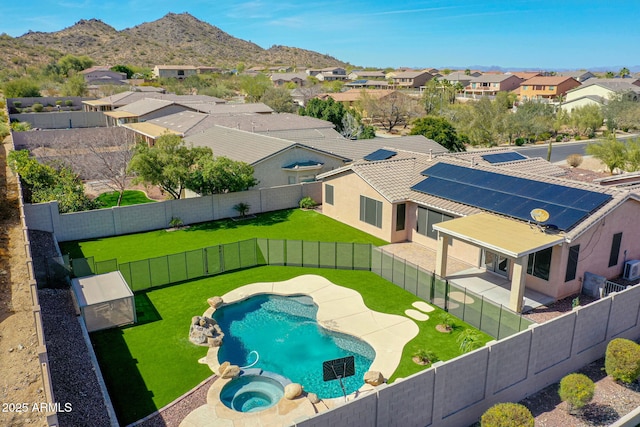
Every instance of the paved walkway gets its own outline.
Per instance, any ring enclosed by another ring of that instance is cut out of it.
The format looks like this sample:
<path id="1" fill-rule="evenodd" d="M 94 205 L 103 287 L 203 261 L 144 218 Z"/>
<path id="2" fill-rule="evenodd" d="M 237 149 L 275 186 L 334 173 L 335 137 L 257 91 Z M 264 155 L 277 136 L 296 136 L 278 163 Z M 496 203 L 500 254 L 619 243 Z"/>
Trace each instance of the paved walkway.
<path id="1" fill-rule="evenodd" d="M 426 270 L 431 272 L 435 271 L 436 251 L 414 242 L 402 242 L 379 247 L 386 252 L 393 254 L 406 260 Z M 448 257 L 447 262 L 447 273 L 451 274 L 471 268 L 475 267 L 474 266 L 452 257 Z"/>

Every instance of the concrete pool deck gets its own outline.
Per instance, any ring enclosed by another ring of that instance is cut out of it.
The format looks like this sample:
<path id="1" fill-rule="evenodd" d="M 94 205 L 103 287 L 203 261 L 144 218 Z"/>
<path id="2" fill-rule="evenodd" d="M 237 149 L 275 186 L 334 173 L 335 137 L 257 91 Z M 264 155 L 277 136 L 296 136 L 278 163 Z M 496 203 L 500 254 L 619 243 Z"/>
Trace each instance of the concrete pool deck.
<path id="1" fill-rule="evenodd" d="M 386 379 L 393 373 L 399 364 L 404 346 L 419 333 L 419 329 L 416 323 L 408 317 L 376 312 L 368 308 L 358 292 L 335 284 L 323 277 L 314 275 L 302 275 L 286 281 L 278 282 L 265 282 L 246 285 L 222 295 L 225 306 L 259 294 L 294 295 L 309 295 L 318 307 L 317 318 L 318 323 L 327 329 L 351 335 L 368 343 L 375 350 L 376 356 L 369 370 L 381 372 Z M 207 394 L 207 403 L 189 414 L 182 422 L 180 426 L 237 426 L 252 425 L 250 418 L 259 423 L 254 425 L 279 425 L 312 416 L 321 410 L 340 404 L 341 399 L 329 399 L 313 406 L 307 398 L 301 397 L 291 401 L 284 399 L 277 405 L 264 411 L 253 413 L 240 413 L 225 407 L 219 400 L 219 391 L 227 381 L 216 380 Z M 212 347 L 200 362 L 205 363 L 216 373 L 219 367 L 217 347 Z M 362 393 L 373 388 L 366 384 L 356 393 Z M 215 310 L 210 307 L 203 315 L 211 317 Z"/>

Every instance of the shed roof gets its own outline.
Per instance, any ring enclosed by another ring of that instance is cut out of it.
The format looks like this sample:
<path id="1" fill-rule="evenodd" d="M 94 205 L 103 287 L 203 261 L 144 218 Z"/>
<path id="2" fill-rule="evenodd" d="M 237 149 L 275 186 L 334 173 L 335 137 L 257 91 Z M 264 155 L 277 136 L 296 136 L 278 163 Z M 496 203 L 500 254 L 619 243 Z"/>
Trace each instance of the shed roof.
<path id="1" fill-rule="evenodd" d="M 84 307 L 125 298 L 133 297 L 133 293 L 119 270 L 114 272 L 72 279 L 72 284 L 80 307 Z"/>

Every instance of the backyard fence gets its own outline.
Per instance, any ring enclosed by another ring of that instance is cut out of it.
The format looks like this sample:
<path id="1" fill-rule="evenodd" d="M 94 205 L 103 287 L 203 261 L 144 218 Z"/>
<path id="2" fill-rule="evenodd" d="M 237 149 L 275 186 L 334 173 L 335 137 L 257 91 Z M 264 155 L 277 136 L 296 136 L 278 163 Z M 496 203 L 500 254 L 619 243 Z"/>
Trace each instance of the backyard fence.
<path id="1" fill-rule="evenodd" d="M 532 323 L 522 316 L 437 276 L 433 273 L 370 244 L 354 243 L 269 239 L 256 238 L 137 261 L 118 263 L 116 259 L 95 262 L 94 257 L 70 259 L 64 257 L 48 261 L 46 271 L 53 276 L 70 272 L 76 277 L 106 273 L 119 270 L 133 291 L 142 291 L 156 287 L 219 274 L 230 271 L 265 265 L 271 265 L 370 271 L 391 282 L 416 296 L 437 306 L 492 336 L 499 339 L 526 329 Z"/>

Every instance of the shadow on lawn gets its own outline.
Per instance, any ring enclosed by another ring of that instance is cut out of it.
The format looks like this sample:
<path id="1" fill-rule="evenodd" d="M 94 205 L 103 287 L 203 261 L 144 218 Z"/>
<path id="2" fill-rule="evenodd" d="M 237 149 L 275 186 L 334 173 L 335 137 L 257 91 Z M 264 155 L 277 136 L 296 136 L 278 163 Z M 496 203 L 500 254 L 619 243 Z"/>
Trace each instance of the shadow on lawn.
<path id="1" fill-rule="evenodd" d="M 196 231 L 213 231 L 238 228 L 238 227 L 247 225 L 258 226 L 269 226 L 288 221 L 293 211 L 294 210 L 289 209 L 287 210 L 283 210 L 259 214 L 254 218 L 238 221 L 234 221 L 230 219 L 226 219 L 191 225 L 190 227 L 184 229 L 185 232 Z"/>
<path id="2" fill-rule="evenodd" d="M 90 334 L 98 361 L 111 399 L 119 421 L 121 425 L 127 425 L 154 412 L 158 409 L 153 401 L 153 392 L 148 389 L 137 367 L 138 362 L 131 354 L 123 337 L 122 329 L 110 329 Z"/>
<path id="3" fill-rule="evenodd" d="M 135 301 L 136 317 L 136 325 L 140 325 L 157 321 L 162 320 L 161 316 L 145 292 L 136 293 L 134 297 Z"/>

